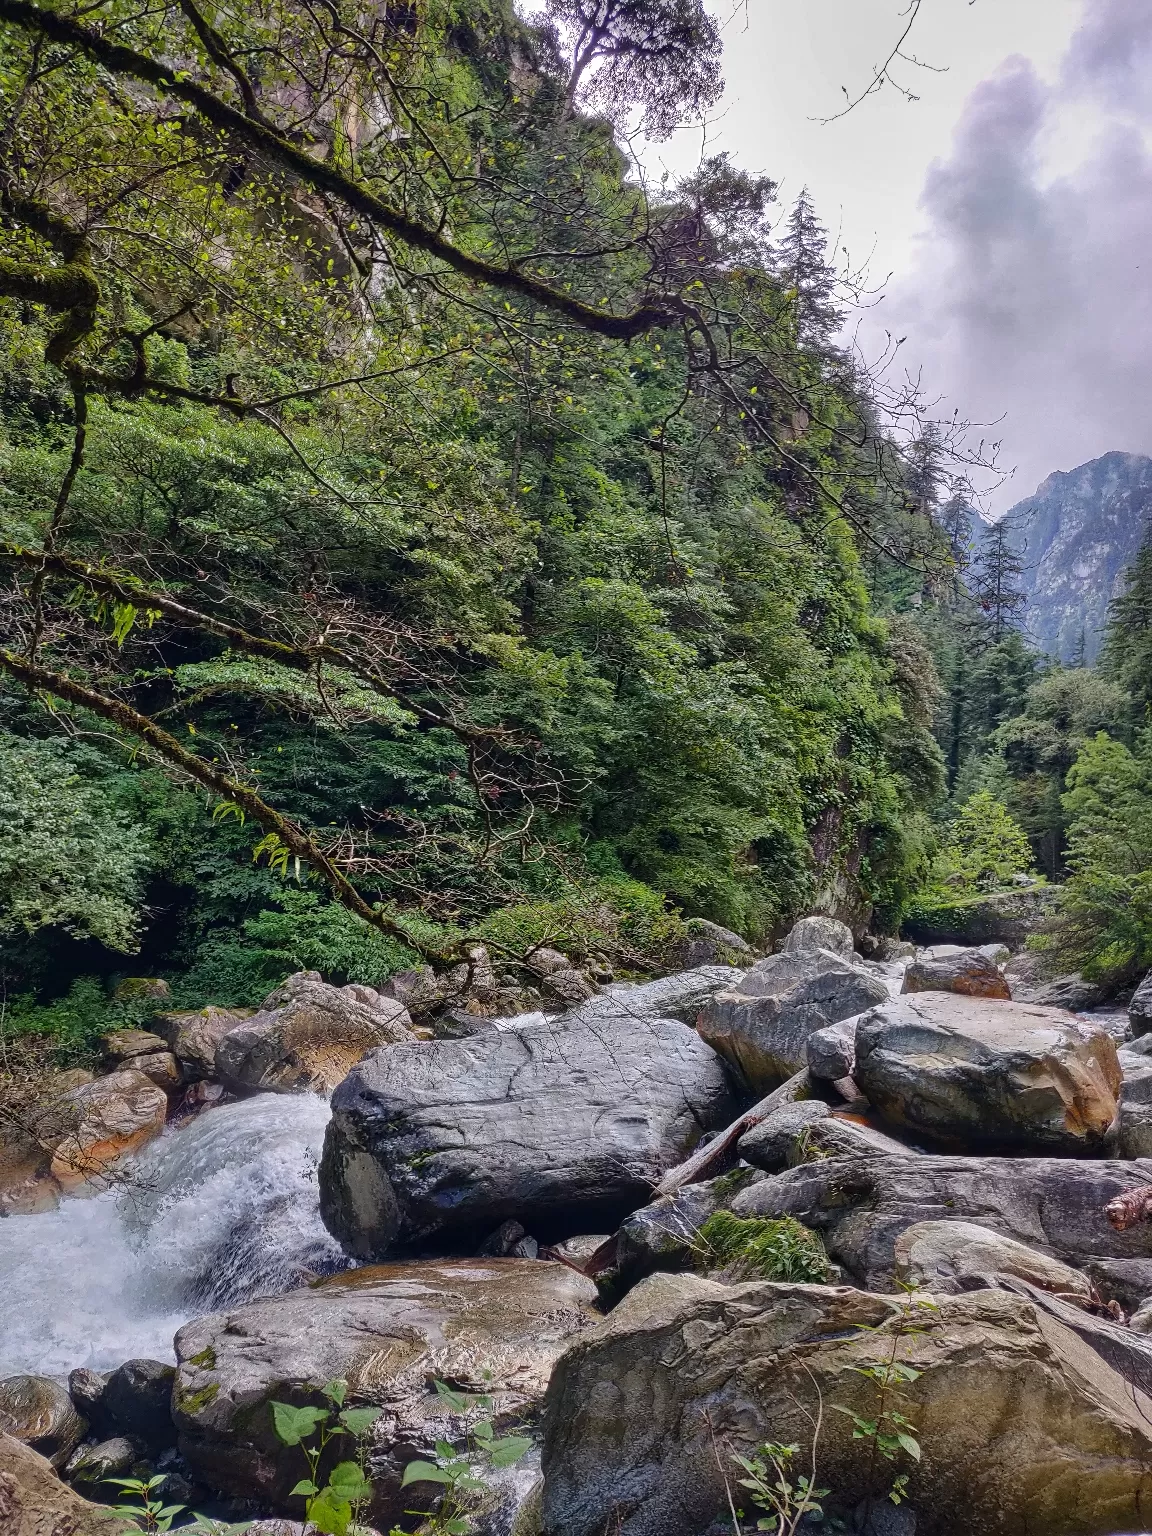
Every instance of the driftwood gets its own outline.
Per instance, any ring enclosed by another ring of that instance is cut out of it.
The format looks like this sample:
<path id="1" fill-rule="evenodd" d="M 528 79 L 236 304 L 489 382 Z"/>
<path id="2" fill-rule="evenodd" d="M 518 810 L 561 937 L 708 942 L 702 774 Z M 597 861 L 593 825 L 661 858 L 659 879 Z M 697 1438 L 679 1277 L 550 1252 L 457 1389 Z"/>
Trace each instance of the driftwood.
<path id="1" fill-rule="evenodd" d="M 805 1068 L 757 1103 L 724 1130 L 701 1147 L 686 1160 L 667 1172 L 655 1189 L 653 1198 L 669 1195 L 685 1185 L 701 1181 L 726 1171 L 729 1164 L 735 1160 L 735 1147 L 743 1135 L 785 1105 L 810 1096 L 812 1087 L 808 1072 Z"/>
<path id="2" fill-rule="evenodd" d="M 1113 1198 L 1105 1207 L 1105 1214 L 1115 1230 L 1122 1232 L 1152 1218 L 1152 1185 L 1144 1185 L 1125 1192 Z"/>

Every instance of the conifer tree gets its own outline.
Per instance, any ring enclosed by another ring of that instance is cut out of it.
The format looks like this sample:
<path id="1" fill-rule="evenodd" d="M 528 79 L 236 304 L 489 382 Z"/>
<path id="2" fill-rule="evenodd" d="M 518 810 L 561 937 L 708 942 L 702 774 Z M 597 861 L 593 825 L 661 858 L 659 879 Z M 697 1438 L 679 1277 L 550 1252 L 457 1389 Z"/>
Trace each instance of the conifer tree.
<path id="1" fill-rule="evenodd" d="M 1018 583 L 1024 569 L 1023 560 L 1012 544 L 1010 521 L 1005 518 L 988 528 L 983 536 L 973 563 L 974 573 L 969 585 L 978 606 L 991 643 L 998 644 L 1010 632 L 1017 629 L 1028 597 Z"/>
<path id="2" fill-rule="evenodd" d="M 1125 574 L 1124 589 L 1110 604 L 1102 657 L 1102 669 L 1129 693 L 1135 718 L 1141 723 L 1147 720 L 1152 706 L 1152 523 L 1150 523 L 1139 551 Z"/>
<path id="3" fill-rule="evenodd" d="M 797 337 L 799 344 L 815 351 L 828 351 L 841 325 L 844 317 L 836 300 L 837 277 L 827 255 L 828 239 L 826 229 L 817 217 L 809 192 L 805 186 L 791 210 L 778 254 L 780 279 L 794 295 Z"/>

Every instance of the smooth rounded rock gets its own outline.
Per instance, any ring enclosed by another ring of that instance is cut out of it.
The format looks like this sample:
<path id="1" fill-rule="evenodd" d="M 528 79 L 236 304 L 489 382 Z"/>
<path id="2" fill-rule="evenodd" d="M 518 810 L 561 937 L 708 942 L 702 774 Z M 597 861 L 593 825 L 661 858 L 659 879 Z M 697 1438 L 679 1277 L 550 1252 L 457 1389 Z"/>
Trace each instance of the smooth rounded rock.
<path id="1" fill-rule="evenodd" d="M 946 1146 L 975 1152 L 1012 1150 L 1072 1156 L 1100 1153 L 1117 1118 L 1121 1076 L 1114 1042 L 1105 1032 L 1094 1032 L 1058 1010 L 943 992 L 926 992 L 893 1000 L 869 1013 L 857 1026 L 855 1078 L 885 1125 Z"/>
<path id="2" fill-rule="evenodd" d="M 216 1048 L 223 1036 L 246 1021 L 254 1013 L 253 1009 L 227 1009 L 209 1006 L 199 1010 L 161 1013 L 155 1016 L 156 1028 L 180 1063 L 186 1077 L 192 1080 L 214 1077 Z"/>
<path id="3" fill-rule="evenodd" d="M 429 1455 L 437 1438 L 460 1442 L 465 1422 L 436 1395 L 434 1381 L 492 1398 L 487 1416 L 505 1425 L 523 1420 L 537 1409 L 555 1361 L 571 1338 L 596 1322 L 594 1284 L 563 1264 L 508 1258 L 455 1260 L 367 1267 L 303 1289 L 188 1324 L 176 1334 L 178 1377 L 174 1398 L 182 1453 L 198 1479 L 224 1492 L 260 1500 L 285 1513 L 296 1507 L 288 1492 L 305 1471 L 302 1453 L 277 1439 L 269 1403 L 321 1404 L 321 1386 L 337 1377 L 347 1381 L 347 1403 L 384 1408 L 368 1446 L 368 1469 L 376 1490 L 369 1514 L 386 1529 L 413 1505 L 414 1490 L 400 1491 L 400 1478 L 407 1461 Z"/>
<path id="4" fill-rule="evenodd" d="M 769 1172 L 777 1172 L 787 1166 L 795 1143 L 810 1127 L 830 1114 L 829 1106 L 821 1100 L 808 1099 L 786 1105 L 773 1113 L 743 1136 L 737 1146 L 738 1155 L 753 1166 Z"/>
<path id="5" fill-rule="evenodd" d="M 0 1531 L 5 1536 L 124 1536 L 125 1522 L 105 1507 L 88 1502 L 59 1479 L 49 1461 L 13 1436 L 0 1432 Z"/>
<path id="6" fill-rule="evenodd" d="M 914 1224 L 901 1233 L 895 1244 L 895 1276 L 902 1282 L 936 1294 L 953 1293 L 976 1288 L 1001 1275 L 1013 1276 L 1085 1307 L 1093 1303 L 1093 1286 L 1085 1274 L 1016 1240 L 973 1223 L 958 1221 L 927 1221 Z"/>
<path id="7" fill-rule="evenodd" d="M 1008 983 L 995 961 L 979 948 L 970 948 L 951 955 L 919 958 L 911 962 L 905 970 L 902 991 L 907 994 L 937 991 L 976 997 L 1010 1000 L 1012 994 Z"/>
<path id="8" fill-rule="evenodd" d="M 852 931 L 846 924 L 834 918 L 820 915 L 813 915 L 798 920 L 788 934 L 782 947 L 784 953 L 796 954 L 824 950 L 848 959 L 853 954 L 854 942 Z"/>
<path id="9" fill-rule="evenodd" d="M 175 1444 L 176 1434 L 171 1409 L 171 1401 L 176 1369 L 170 1364 L 149 1359 L 133 1359 L 124 1363 L 109 1376 L 100 1403 L 101 1415 L 117 1432 L 141 1439 L 155 1451 Z"/>
<path id="10" fill-rule="evenodd" d="M 125 1068 L 70 1091 L 45 1109 L 41 1123 L 46 1132 L 51 1126 L 55 1145 L 50 1164 L 51 1173 L 65 1191 L 106 1174 L 117 1161 L 139 1149 L 163 1131 L 169 1106 L 166 1093 L 141 1072 Z"/>
<path id="11" fill-rule="evenodd" d="M 87 1430 L 87 1424 L 77 1411 L 67 1390 L 51 1378 L 32 1375 L 17 1375 L 0 1380 L 0 1431 L 25 1443 L 58 1467 L 65 1464 Z"/>

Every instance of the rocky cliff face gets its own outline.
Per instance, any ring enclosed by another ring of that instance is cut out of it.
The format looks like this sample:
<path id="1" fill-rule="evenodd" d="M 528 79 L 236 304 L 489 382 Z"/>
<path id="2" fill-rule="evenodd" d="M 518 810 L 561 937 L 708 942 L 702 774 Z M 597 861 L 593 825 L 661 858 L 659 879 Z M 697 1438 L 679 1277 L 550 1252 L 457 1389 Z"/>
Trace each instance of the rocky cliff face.
<path id="1" fill-rule="evenodd" d="M 1114 451 L 1068 472 L 1056 472 L 1043 481 L 1033 496 L 1018 503 L 1009 513 L 1014 530 L 1013 543 L 1026 559 L 1022 585 L 1028 594 L 1027 627 L 1029 635 L 1043 650 L 1067 662 L 1075 658 L 1083 631 L 1087 661 L 1093 661 L 1100 645 L 1108 604 L 1121 588 L 1124 571 L 1136 553 L 1152 510 L 1152 458 Z"/>

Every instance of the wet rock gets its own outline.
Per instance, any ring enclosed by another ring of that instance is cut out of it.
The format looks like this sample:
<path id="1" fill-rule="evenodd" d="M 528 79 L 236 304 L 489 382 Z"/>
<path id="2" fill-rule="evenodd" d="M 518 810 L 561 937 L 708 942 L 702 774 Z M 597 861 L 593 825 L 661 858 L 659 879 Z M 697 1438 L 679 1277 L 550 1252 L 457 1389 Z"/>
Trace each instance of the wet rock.
<path id="1" fill-rule="evenodd" d="M 128 1064 L 133 1069 L 141 1073 L 168 1094 L 174 1094 L 183 1084 L 183 1073 L 174 1054 L 164 1049 L 155 1053 L 131 1058 Z"/>
<path id="2" fill-rule="evenodd" d="M 741 1216 L 795 1216 L 821 1234 L 830 1255 L 864 1286 L 886 1288 L 892 1284 L 895 1243 L 901 1232 L 920 1221 L 970 1220 L 1080 1268 L 1097 1259 L 1152 1260 L 1152 1224 L 1141 1224 L 1121 1233 L 1111 1228 L 1103 1209 L 1114 1196 L 1152 1183 L 1152 1161 L 1140 1161 L 876 1154 L 814 1161 L 762 1180 L 734 1197 L 731 1208 Z M 813 1141 L 833 1121 L 823 1121 L 811 1131 Z"/>
<path id="3" fill-rule="evenodd" d="M 1125 1063 L 1119 1095 L 1119 1111 L 1118 1150 L 1121 1156 L 1133 1158 L 1152 1156 L 1152 1059 L 1145 1055 L 1136 1055 L 1132 1066 Z"/>
<path id="4" fill-rule="evenodd" d="M 473 1040 L 423 1042 L 374 1053 L 354 1069 L 335 1094 L 320 1173 L 321 1212 L 328 1228 L 354 1257 L 383 1258 L 393 1249 L 428 1243 L 473 1247 L 504 1220 L 516 1219 L 545 1240 L 615 1223 L 646 1200 L 663 1173 L 683 1159 L 706 1130 L 723 1126 L 734 1116 L 734 1104 L 722 1062 L 693 1032 L 671 1020 L 629 1020 L 579 1025 L 552 1024 L 488 1033 Z"/>
<path id="5" fill-rule="evenodd" d="M 0 1529 L 4 1536 L 123 1536 L 125 1522 L 107 1509 L 88 1502 L 59 1480 L 50 1463 L 27 1445 L 8 1434 L 0 1433 Z"/>
<path id="6" fill-rule="evenodd" d="M 12 1118 L 0 1123 L 0 1214 L 34 1214 L 54 1208 L 59 1203 L 60 1187 L 49 1171 L 52 1144 L 63 1132 L 63 1125 L 56 1124 L 56 1136 L 37 1134 L 38 1114 L 33 1113 L 22 1119 Z M 60 1093 L 65 1092 L 77 1084 L 59 1084 Z"/>
<path id="7" fill-rule="evenodd" d="M 142 1073 L 130 1068 L 117 1071 L 64 1094 L 45 1109 L 38 1120 L 38 1131 L 55 1146 L 50 1159 L 50 1173 L 66 1191 L 107 1173 L 118 1160 L 140 1148 L 161 1133 L 166 1122 L 168 1103 L 166 1094 Z"/>
<path id="8" fill-rule="evenodd" d="M 681 1275 L 641 1285 L 606 1321 L 571 1345 L 554 1370 L 545 1410 L 543 1529 L 546 1536 L 696 1536 L 727 1510 L 726 1470 L 716 1445 L 747 1453 L 766 1440 L 800 1445 L 799 1465 L 808 1465 L 816 1405 L 836 1403 L 866 1417 L 874 1411 L 875 1389 L 861 1370 L 878 1356 L 878 1341 L 905 1327 L 906 1303 L 845 1288 L 748 1283 L 729 1287 Z M 914 1379 L 907 1384 L 904 1410 L 916 1425 L 923 1461 L 909 1464 L 908 1496 L 921 1536 L 1071 1536 L 1142 1528 L 1152 1479 L 1152 1405 L 1063 1323 L 1023 1296 L 984 1291 L 938 1298 L 938 1311 L 922 1314 L 894 1348 Z M 869 1453 L 845 1413 L 824 1413 L 818 1459 L 820 1481 L 851 1509 L 868 1488 Z"/>
<path id="9" fill-rule="evenodd" d="M 130 1473 L 131 1467 L 145 1455 L 143 1443 L 124 1436 L 117 1436 L 93 1445 L 82 1445 L 73 1453 L 64 1471 L 65 1478 L 74 1483 L 87 1484 L 97 1487 L 107 1478 L 123 1476 Z"/>
<path id="10" fill-rule="evenodd" d="M 777 1172 L 787 1167 L 796 1142 L 809 1127 L 830 1115 L 829 1106 L 820 1100 L 809 1099 L 797 1101 L 776 1111 L 742 1137 L 737 1148 L 739 1156 L 752 1165 L 768 1172 Z"/>
<path id="11" fill-rule="evenodd" d="M 186 1077 L 193 1080 L 213 1078 L 215 1072 L 215 1055 L 217 1046 L 224 1035 L 250 1018 L 254 1009 L 227 1009 L 209 1006 L 198 1011 L 158 1013 L 154 1019 L 157 1029 L 181 1065 Z"/>
<path id="12" fill-rule="evenodd" d="M 796 954 L 826 951 L 846 959 L 852 956 L 854 949 L 854 941 L 851 929 L 841 921 L 830 917 L 815 915 L 800 919 L 793 927 L 786 938 L 782 947 L 784 953 Z"/>
<path id="13" fill-rule="evenodd" d="M 79 1414 L 95 1427 L 100 1428 L 104 1425 L 101 1408 L 103 1396 L 107 1381 L 106 1375 L 87 1368 L 76 1368 L 69 1374 L 68 1383 L 69 1394 Z"/>
<path id="14" fill-rule="evenodd" d="M 1152 1033 L 1152 971 L 1138 986 L 1129 1004 L 1129 1016 L 1134 1036 L 1139 1038 Z"/>
<path id="15" fill-rule="evenodd" d="M 78 1413 L 67 1390 L 51 1378 L 32 1375 L 16 1375 L 0 1380 L 0 1433 L 18 1439 L 46 1458 L 56 1467 L 63 1467 L 87 1431 L 87 1423 Z"/>
<path id="16" fill-rule="evenodd" d="M 904 972 L 903 993 L 908 994 L 937 991 L 976 997 L 1011 1000 L 1011 993 L 1008 983 L 996 963 L 977 947 L 940 958 L 919 958 L 910 963 Z"/>
<path id="17" fill-rule="evenodd" d="M 694 1024 L 700 1010 L 719 993 L 738 984 L 746 973 L 730 966 L 708 965 L 638 985 L 615 983 L 595 998 L 561 1015 L 556 1024 L 590 1023 L 605 1020 L 638 1020 L 673 1019 L 690 1026 Z"/>
<path id="18" fill-rule="evenodd" d="M 1128 1320 L 1128 1326 L 1136 1332 L 1146 1336 L 1152 1335 L 1152 1297 L 1142 1302 L 1131 1315 Z"/>
<path id="19" fill-rule="evenodd" d="M 266 997 L 257 1014 L 225 1033 L 216 1046 L 216 1074 L 233 1091 L 330 1092 L 368 1051 L 380 1046 L 412 1041 L 411 1020 L 406 1010 L 395 1000 L 378 996 L 374 1007 L 363 1001 L 363 989 L 330 987 L 314 972 L 299 972 Z"/>
<path id="20" fill-rule="evenodd" d="M 1107 995 L 1103 987 L 1085 979 L 1079 972 L 1057 978 L 1040 986 L 1034 991 L 1030 1000 L 1038 1005 L 1067 1009 L 1074 1012 L 1093 1009 L 1103 1004 Z"/>
<path id="21" fill-rule="evenodd" d="M 807 1040 L 814 1032 L 864 1011 L 890 996 L 884 980 L 826 950 L 800 950 L 771 956 L 758 962 L 741 980 L 737 989 L 719 993 L 701 1012 L 697 1023 L 698 1033 L 738 1070 L 753 1093 L 763 1094 L 807 1067 Z"/>
<path id="22" fill-rule="evenodd" d="M 543 991 L 547 999 L 566 1007 L 574 1007 L 596 995 L 597 988 L 584 972 L 570 966 L 552 971 L 543 980 Z"/>
<path id="23" fill-rule="evenodd" d="M 901 1233 L 895 1244 L 895 1275 L 898 1280 L 935 1294 L 955 1293 L 987 1286 L 996 1276 L 1013 1276 L 1086 1307 L 1093 1302 L 1093 1285 L 1086 1275 L 1062 1262 L 988 1228 L 961 1221 L 927 1221 L 914 1224 Z"/>
<path id="24" fill-rule="evenodd" d="M 1115 1045 L 1106 1033 L 1090 1031 L 1059 1010 L 941 992 L 927 992 L 896 999 L 872 1011 L 857 1027 L 855 1078 L 885 1125 L 948 1146 L 975 1150 L 1015 1150 L 1076 1156 L 1100 1151 L 1116 1119 L 1120 1074 Z"/>
<path id="25" fill-rule="evenodd" d="M 175 1368 L 169 1364 L 149 1359 L 134 1359 L 124 1363 L 109 1376 L 99 1405 L 102 1418 L 118 1432 L 142 1440 L 155 1452 L 177 1443 L 171 1407 Z"/>
<path id="26" fill-rule="evenodd" d="M 469 1259 L 364 1268 L 311 1287 L 188 1324 L 177 1335 L 178 1379 L 174 1399 L 182 1453 L 197 1477 L 226 1493 L 261 1499 L 276 1509 L 292 1508 L 288 1493 L 304 1472 L 300 1450 L 282 1446 L 274 1432 L 269 1402 L 321 1403 L 321 1385 L 339 1376 L 348 1382 L 348 1403 L 383 1407 L 369 1450 L 369 1470 L 377 1490 L 370 1515 L 385 1529 L 418 1501 L 420 1490 L 399 1491 L 401 1473 L 408 1460 L 427 1456 L 438 1438 L 460 1443 L 463 1425 L 434 1392 L 435 1379 L 493 1398 L 490 1416 L 501 1426 L 530 1419 L 542 1396 L 554 1361 L 571 1337 L 594 1322 L 594 1285 L 566 1266 L 515 1259 Z"/>

